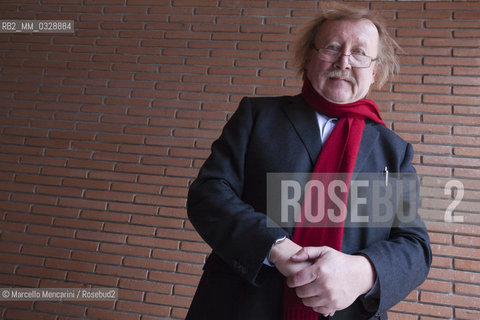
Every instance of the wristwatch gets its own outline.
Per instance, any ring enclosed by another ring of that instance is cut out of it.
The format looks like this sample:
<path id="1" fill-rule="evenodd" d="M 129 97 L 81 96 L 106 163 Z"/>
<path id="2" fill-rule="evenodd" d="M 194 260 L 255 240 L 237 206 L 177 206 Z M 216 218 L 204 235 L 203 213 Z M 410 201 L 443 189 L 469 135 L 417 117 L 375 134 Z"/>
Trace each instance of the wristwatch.
<path id="1" fill-rule="evenodd" d="M 276 245 L 282 242 L 286 239 L 286 235 L 278 239 L 273 243 L 271 248 L 269 252 L 267 257 L 267 261 L 272 265 L 270 266 L 274 266 L 275 265 L 271 262 L 270 257 L 271 251 L 275 245 Z"/>

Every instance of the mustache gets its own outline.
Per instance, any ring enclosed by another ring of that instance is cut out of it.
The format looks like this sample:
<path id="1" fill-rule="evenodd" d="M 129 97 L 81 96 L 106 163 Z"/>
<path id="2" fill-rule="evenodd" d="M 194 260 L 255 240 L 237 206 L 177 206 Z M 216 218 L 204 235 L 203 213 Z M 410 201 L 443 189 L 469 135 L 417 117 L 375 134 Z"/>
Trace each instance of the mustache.
<path id="1" fill-rule="evenodd" d="M 343 70 L 332 70 L 334 71 L 325 72 L 324 75 L 325 77 L 330 78 L 341 78 L 355 85 L 356 84 L 356 80 L 350 73 L 350 72 Z"/>

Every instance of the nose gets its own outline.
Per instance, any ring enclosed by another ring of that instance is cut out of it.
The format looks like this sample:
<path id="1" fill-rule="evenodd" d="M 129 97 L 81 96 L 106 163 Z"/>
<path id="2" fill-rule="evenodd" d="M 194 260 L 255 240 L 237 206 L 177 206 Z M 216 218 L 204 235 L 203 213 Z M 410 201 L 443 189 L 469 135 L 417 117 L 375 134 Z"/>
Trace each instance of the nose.
<path id="1" fill-rule="evenodd" d="M 340 69 L 350 69 L 351 67 L 349 59 L 350 59 L 350 55 L 346 55 L 345 53 L 342 53 L 334 64 L 335 68 Z"/>

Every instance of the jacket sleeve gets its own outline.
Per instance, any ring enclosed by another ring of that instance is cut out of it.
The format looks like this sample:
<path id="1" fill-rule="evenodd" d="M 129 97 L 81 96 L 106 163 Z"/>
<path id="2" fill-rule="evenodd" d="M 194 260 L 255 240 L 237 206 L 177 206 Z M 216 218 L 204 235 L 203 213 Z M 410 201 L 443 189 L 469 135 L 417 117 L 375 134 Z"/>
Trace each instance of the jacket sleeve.
<path id="1" fill-rule="evenodd" d="M 406 223 L 396 220 L 390 231 L 389 238 L 385 240 L 376 242 L 357 253 L 367 257 L 372 263 L 376 272 L 379 289 L 377 296 L 377 306 L 376 316 L 382 315 L 390 308 L 402 300 L 426 279 L 432 260 L 432 255 L 429 238 L 425 225 L 417 213 L 418 201 L 418 181 L 413 166 L 410 164 L 413 156 L 413 149 L 411 145 L 407 144 L 405 152 L 405 156 L 400 166 L 400 173 L 414 174 L 414 183 L 415 187 L 404 192 L 410 192 L 415 194 L 414 199 L 417 201 L 404 201 L 401 207 L 405 211 L 410 210 L 410 206 L 414 206 L 413 211 L 415 215 L 414 219 Z M 404 194 L 404 199 L 409 199 L 410 196 Z M 367 304 L 372 305 L 372 300 Z"/>
<path id="2" fill-rule="evenodd" d="M 288 234 L 281 228 L 267 227 L 267 217 L 265 213 L 256 211 L 252 206 L 242 200 L 245 176 L 245 159 L 249 144 L 252 128 L 255 124 L 255 113 L 249 98 L 244 98 L 235 112 L 224 128 L 220 137 L 213 143 L 211 153 L 203 165 L 196 180 L 191 184 L 188 195 L 187 206 L 188 217 L 199 234 L 211 247 L 215 253 L 237 273 L 252 284 L 257 285 L 257 276 L 270 249 L 275 240 Z"/>

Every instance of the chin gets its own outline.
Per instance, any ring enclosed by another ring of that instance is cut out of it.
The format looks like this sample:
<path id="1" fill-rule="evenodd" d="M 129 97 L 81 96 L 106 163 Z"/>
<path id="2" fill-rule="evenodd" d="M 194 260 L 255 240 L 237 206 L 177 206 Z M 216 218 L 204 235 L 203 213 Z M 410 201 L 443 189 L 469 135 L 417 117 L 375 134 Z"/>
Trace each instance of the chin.
<path id="1" fill-rule="evenodd" d="M 353 97 L 347 97 L 340 95 L 341 96 L 335 95 L 324 95 L 323 97 L 330 102 L 338 104 L 346 104 L 356 101 L 351 98 Z"/>

